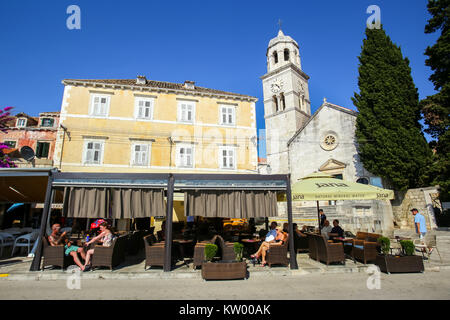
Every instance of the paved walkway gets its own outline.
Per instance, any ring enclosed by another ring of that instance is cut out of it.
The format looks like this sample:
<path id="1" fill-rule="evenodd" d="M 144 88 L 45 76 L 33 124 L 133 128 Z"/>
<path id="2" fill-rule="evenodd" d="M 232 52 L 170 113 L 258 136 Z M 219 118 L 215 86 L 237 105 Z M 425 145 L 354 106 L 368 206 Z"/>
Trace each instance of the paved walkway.
<path id="1" fill-rule="evenodd" d="M 138 255 L 127 257 L 126 261 L 113 270 L 112 272 L 107 269 L 100 269 L 83 273 L 83 279 L 153 279 L 157 278 L 168 279 L 172 278 L 177 279 L 201 279 L 201 270 L 193 270 L 191 263 L 187 265 L 179 262 L 176 267 L 172 272 L 163 272 L 162 268 L 153 268 L 144 270 L 145 256 L 142 250 Z M 347 259 L 345 266 L 341 265 L 334 265 L 326 266 L 325 264 L 309 259 L 308 254 L 297 254 L 298 270 L 292 270 L 286 267 L 278 266 L 270 267 L 261 267 L 257 265 L 248 264 L 249 278 L 254 278 L 267 277 L 271 275 L 278 279 L 281 276 L 292 276 L 314 274 L 326 274 L 365 273 L 370 264 L 367 265 Z M 63 280 L 67 279 L 68 274 L 60 269 L 46 269 L 45 271 L 31 272 L 29 270 L 32 258 L 20 257 L 21 256 L 0 260 L 0 280 Z M 438 247 L 442 257 L 442 264 L 437 253 L 432 254 L 430 261 L 424 260 L 425 271 L 437 271 L 450 270 L 450 231 L 437 231 L 438 237 Z M 397 230 L 396 235 L 410 236 L 411 231 Z"/>

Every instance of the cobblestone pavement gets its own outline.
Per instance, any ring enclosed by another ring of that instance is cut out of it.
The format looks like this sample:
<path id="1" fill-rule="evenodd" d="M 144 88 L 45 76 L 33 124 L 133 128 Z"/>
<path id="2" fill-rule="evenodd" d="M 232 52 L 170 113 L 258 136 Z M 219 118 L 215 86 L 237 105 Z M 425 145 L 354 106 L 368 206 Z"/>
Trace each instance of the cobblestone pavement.
<path id="1" fill-rule="evenodd" d="M 369 290 L 367 286 L 368 274 L 362 273 L 350 273 L 340 274 L 320 273 L 312 274 L 270 277 L 251 277 L 247 280 L 219 281 L 203 281 L 199 279 L 163 279 L 117 280 L 91 280 L 81 277 L 79 290 L 69 290 L 65 280 L 45 281 L 4 281 L 0 279 L 0 299 L 58 299 L 81 300 L 117 299 L 196 300 L 283 300 L 316 299 L 324 300 L 339 299 L 350 299 L 354 300 L 365 299 L 375 300 L 382 299 L 422 300 L 431 299 L 450 299 L 450 270 L 436 272 L 428 272 L 421 274 L 401 274 L 389 275 L 381 274 L 380 281 L 380 289 Z"/>

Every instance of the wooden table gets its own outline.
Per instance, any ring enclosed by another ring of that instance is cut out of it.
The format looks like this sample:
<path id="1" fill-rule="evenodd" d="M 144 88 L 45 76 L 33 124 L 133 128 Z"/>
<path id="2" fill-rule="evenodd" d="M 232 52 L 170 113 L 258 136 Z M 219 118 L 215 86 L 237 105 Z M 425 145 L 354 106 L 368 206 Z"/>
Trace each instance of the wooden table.
<path id="1" fill-rule="evenodd" d="M 335 237 L 334 239 L 333 237 L 333 242 L 338 243 L 342 243 L 343 245 L 344 251 L 344 255 L 348 258 L 354 260 L 353 256 L 352 255 L 353 242 L 354 238 L 345 238 Z"/>
<path id="2" fill-rule="evenodd" d="M 241 241 L 244 245 L 244 254 L 247 254 L 244 256 L 248 257 L 252 254 L 253 254 L 258 250 L 260 243 L 260 239 L 242 239 Z M 251 251 L 253 252 L 250 252 Z"/>
<path id="3" fill-rule="evenodd" d="M 173 241 L 179 244 L 179 246 L 180 256 L 184 263 L 184 258 L 187 258 L 186 253 L 188 250 L 190 245 L 192 245 L 194 241 L 192 240 L 183 240 L 185 239 L 180 240 L 174 239 Z"/>

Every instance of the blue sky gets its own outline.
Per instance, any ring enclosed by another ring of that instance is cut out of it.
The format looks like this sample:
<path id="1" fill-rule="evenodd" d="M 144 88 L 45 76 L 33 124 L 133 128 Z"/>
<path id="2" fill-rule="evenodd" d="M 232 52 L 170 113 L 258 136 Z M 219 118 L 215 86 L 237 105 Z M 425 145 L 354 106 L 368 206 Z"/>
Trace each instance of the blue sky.
<path id="1" fill-rule="evenodd" d="M 409 58 L 413 77 L 421 99 L 435 92 L 428 78 L 432 72 L 425 64 L 424 50 L 429 45 L 433 45 L 439 35 L 424 35 L 424 27 L 430 17 L 426 9 L 426 0 L 367 1 L 363 0 L 329 1 L 242 1 L 162 1 L 140 0 L 115 1 L 87 0 L 55 0 L 29 1 L 1 0 L 0 8 L 0 107 L 15 106 L 14 113 L 24 112 L 36 117 L 39 112 L 60 110 L 63 91 L 62 79 L 69 78 L 134 78 L 141 73 L 150 79 L 173 82 L 196 81 L 196 85 L 222 90 L 251 95 L 259 99 L 256 105 L 258 128 L 264 128 L 261 76 L 266 72 L 266 50 L 269 40 L 277 35 L 277 20 L 281 19 L 284 33 L 294 38 L 299 44 L 303 70 L 311 77 L 309 84 L 312 113 L 321 105 L 324 96 L 330 102 L 355 110 L 351 98 L 357 90 L 358 60 L 364 35 L 368 6 L 374 4 L 381 8 L 381 21 L 387 33 L 396 44 L 401 46 L 403 54 Z M 81 30 L 69 30 L 66 26 L 67 6 L 77 4 L 81 10 Z"/>

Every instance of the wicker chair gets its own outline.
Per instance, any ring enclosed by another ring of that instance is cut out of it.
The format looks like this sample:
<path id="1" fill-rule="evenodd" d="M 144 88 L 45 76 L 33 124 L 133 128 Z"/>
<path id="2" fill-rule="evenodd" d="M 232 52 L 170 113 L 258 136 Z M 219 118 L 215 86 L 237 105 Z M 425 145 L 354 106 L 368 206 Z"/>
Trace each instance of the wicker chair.
<path id="1" fill-rule="evenodd" d="M 236 255 L 234 251 L 234 243 L 232 242 L 226 242 L 220 235 L 216 235 L 218 236 L 215 236 L 215 243 L 218 245 L 219 249 L 219 255 L 221 258 L 221 260 L 228 261 L 232 261 L 236 259 Z"/>
<path id="2" fill-rule="evenodd" d="M 296 234 L 294 234 L 294 246 L 295 252 L 296 252 L 303 251 L 301 252 L 309 251 L 309 244 L 308 237 L 302 237 Z"/>
<path id="3" fill-rule="evenodd" d="M 144 237 L 143 238 L 144 243 L 146 260 L 145 262 L 144 269 L 145 269 L 149 266 L 157 266 L 164 267 L 165 247 L 165 242 L 156 242 L 156 237 L 152 234 L 151 234 Z M 174 264 L 178 257 L 177 255 L 178 249 L 174 243 L 172 247 L 172 259 L 171 263 Z"/>
<path id="4" fill-rule="evenodd" d="M 341 243 L 330 243 L 326 240 L 324 236 L 318 235 L 312 235 L 316 243 L 317 251 L 317 260 L 323 262 L 324 262 L 328 265 L 333 262 L 342 262 L 345 266 L 345 258 L 343 244 Z"/>
<path id="5" fill-rule="evenodd" d="M 200 268 L 205 259 L 204 254 L 205 244 L 217 244 L 219 249 L 218 251 L 218 255 L 221 256 L 221 260 L 229 260 L 227 261 L 235 260 L 234 244 L 230 242 L 225 242 L 220 235 L 216 235 L 209 241 L 197 242 L 194 248 L 193 267 L 195 269 L 200 266 Z"/>
<path id="6" fill-rule="evenodd" d="M 121 236 L 114 239 L 110 247 L 105 247 L 100 245 L 96 245 L 92 260 L 92 267 L 109 267 L 112 272 L 113 267 L 118 265 L 125 260 L 125 256 L 126 236 Z"/>
<path id="7" fill-rule="evenodd" d="M 289 236 L 282 245 L 274 246 L 270 246 L 269 250 L 267 251 L 266 260 L 266 261 L 269 266 L 270 267 L 275 264 L 275 265 L 279 264 L 287 266 L 289 265 L 289 260 L 287 256 L 288 250 Z"/>
<path id="8" fill-rule="evenodd" d="M 364 240 L 360 239 L 354 239 L 352 243 L 352 255 L 353 259 L 356 259 L 364 262 L 365 265 L 369 261 L 375 261 L 378 254 L 379 245 L 377 239 L 382 235 L 374 234 L 368 234 Z"/>
<path id="9" fill-rule="evenodd" d="M 317 260 L 318 260 L 318 253 L 317 248 L 316 241 L 314 237 L 314 234 L 310 233 L 307 233 L 308 246 L 309 250 L 309 255 L 310 259 Z"/>
<path id="10" fill-rule="evenodd" d="M 73 260 L 71 256 L 66 256 L 65 253 L 64 245 L 52 246 L 49 243 L 47 237 L 42 237 L 43 257 L 43 262 L 42 271 L 48 266 L 59 266 L 63 271 L 65 267 L 70 265 Z"/>

